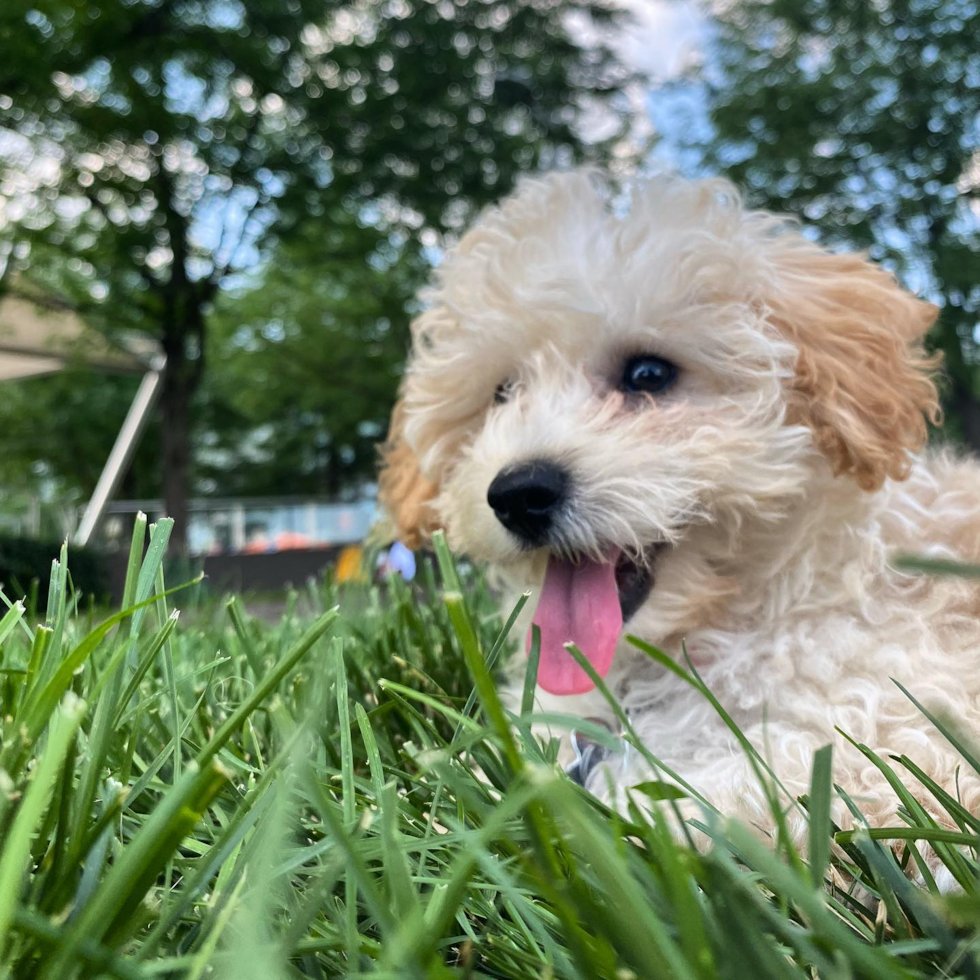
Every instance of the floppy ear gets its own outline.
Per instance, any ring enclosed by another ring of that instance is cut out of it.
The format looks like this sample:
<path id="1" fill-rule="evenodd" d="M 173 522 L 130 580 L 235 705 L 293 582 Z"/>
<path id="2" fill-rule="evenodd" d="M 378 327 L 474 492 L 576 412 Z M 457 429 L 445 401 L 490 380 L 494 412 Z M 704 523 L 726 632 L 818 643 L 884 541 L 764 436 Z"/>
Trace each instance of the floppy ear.
<path id="1" fill-rule="evenodd" d="M 920 340 L 937 318 L 938 308 L 904 291 L 891 274 L 859 255 L 833 254 L 803 243 L 776 254 L 777 287 L 768 301 L 772 321 L 800 348 L 791 397 L 790 421 L 804 423 L 812 430 L 817 447 L 828 457 L 836 474 L 848 474 L 865 490 L 877 490 L 886 478 L 903 479 L 909 472 L 908 452 L 919 449 L 927 438 L 926 419 L 935 424 L 941 419 L 937 390 L 930 376 L 940 358 L 924 354 Z"/>
<path id="2" fill-rule="evenodd" d="M 392 519 L 399 539 L 409 547 L 415 549 L 439 527 L 429 504 L 439 490 L 436 485 L 423 477 L 420 471 L 417 458 L 406 442 L 403 435 L 404 415 L 403 403 L 399 399 L 393 410 L 387 440 L 382 449 L 382 464 L 379 476 L 379 500 Z"/>

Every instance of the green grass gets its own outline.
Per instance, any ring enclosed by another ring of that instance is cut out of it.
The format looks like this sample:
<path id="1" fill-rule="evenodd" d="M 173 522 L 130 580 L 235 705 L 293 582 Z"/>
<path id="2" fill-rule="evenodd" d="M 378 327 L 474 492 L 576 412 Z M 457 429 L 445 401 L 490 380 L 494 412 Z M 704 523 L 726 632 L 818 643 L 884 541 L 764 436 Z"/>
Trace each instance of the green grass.
<path id="1" fill-rule="evenodd" d="M 315 585 L 291 597 L 282 621 L 272 626 L 247 617 L 240 600 L 200 600 L 192 589 L 168 593 L 161 570 L 170 524 L 137 527 L 122 612 L 98 622 L 73 594 L 64 551 L 53 567 L 45 621 L 11 600 L 0 624 L 0 978 L 51 980 L 98 977 L 263 980 L 306 977 L 687 978 L 972 978 L 980 976 L 978 870 L 980 815 L 968 813 L 906 759 L 878 759 L 902 801 L 902 827 L 840 834 L 830 823 L 831 759 L 818 754 L 807 806 L 810 816 L 809 861 L 783 837 L 769 846 L 706 809 L 700 827 L 713 843 L 703 854 L 680 843 L 668 820 L 676 793 L 656 779 L 645 786 L 627 816 L 614 815 L 563 776 L 555 764 L 557 744 L 532 737 L 533 700 L 514 718 L 497 699 L 490 663 L 514 646 L 477 575 L 458 573 L 440 542 L 438 571 L 425 564 L 418 588 Z M 927 869 L 919 886 L 904 872 L 918 865 L 929 841 L 961 888 L 957 895 L 940 896 Z M 917 801 L 927 793 L 947 812 L 955 831 L 937 828 Z M 959 740 L 965 767 L 979 765 L 968 744 Z M 770 786 L 773 807 L 792 805 Z"/>

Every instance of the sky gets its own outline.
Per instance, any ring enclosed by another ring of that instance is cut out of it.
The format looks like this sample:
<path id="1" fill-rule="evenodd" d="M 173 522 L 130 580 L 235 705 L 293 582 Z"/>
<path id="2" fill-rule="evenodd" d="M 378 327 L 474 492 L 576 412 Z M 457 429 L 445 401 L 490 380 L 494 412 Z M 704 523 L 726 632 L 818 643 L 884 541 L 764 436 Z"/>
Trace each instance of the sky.
<path id="1" fill-rule="evenodd" d="M 621 31 L 612 43 L 613 48 L 625 62 L 645 74 L 653 82 L 671 81 L 694 61 L 702 57 L 707 28 L 706 19 L 698 4 L 686 0 L 626 0 L 623 5 L 629 12 L 632 22 L 631 26 Z"/>
<path id="2" fill-rule="evenodd" d="M 685 80 L 685 71 L 701 62 L 707 55 L 710 34 L 709 19 L 703 4 L 693 0 L 619 0 L 623 16 L 614 21 L 611 27 L 599 28 L 583 14 L 569 14 L 566 25 L 573 40 L 586 47 L 602 45 L 610 49 L 622 63 L 638 75 L 638 80 L 629 86 L 626 93 L 631 117 L 630 137 L 621 152 L 630 153 L 638 146 L 656 136 L 656 145 L 647 163 L 650 169 L 682 169 L 691 162 L 685 160 L 677 136 L 692 124 L 707 126 L 705 102 L 698 85 Z M 620 122 L 606 109 L 593 105 L 587 107 L 580 125 L 582 134 L 588 139 L 601 139 L 615 132 Z"/>

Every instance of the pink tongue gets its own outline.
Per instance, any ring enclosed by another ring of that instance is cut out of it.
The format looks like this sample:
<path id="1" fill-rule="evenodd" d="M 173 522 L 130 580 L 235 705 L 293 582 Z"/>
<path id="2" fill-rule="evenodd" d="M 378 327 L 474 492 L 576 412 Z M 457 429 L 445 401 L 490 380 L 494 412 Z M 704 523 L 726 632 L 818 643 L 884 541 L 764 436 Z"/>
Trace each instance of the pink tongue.
<path id="1" fill-rule="evenodd" d="M 583 559 L 578 564 L 550 557 L 543 587 L 533 621 L 541 630 L 541 645 L 537 681 L 541 688 L 552 694 L 565 695 L 583 693 L 595 686 L 564 646 L 569 640 L 581 649 L 599 675 L 604 677 L 609 671 L 623 623 L 615 577 L 615 554 L 602 563 Z M 530 650 L 531 636 L 529 630 L 526 649 Z"/>

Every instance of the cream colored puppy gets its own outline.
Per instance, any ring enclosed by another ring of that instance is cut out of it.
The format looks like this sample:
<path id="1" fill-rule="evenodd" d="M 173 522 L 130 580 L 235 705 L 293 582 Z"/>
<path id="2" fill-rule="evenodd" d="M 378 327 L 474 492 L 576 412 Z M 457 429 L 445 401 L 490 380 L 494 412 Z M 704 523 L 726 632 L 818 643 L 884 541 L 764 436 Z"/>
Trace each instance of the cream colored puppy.
<path id="1" fill-rule="evenodd" d="M 382 475 L 382 496 L 404 539 L 414 545 L 437 525 L 446 528 L 451 547 L 489 565 L 514 589 L 530 588 L 542 639 L 538 682 L 549 708 L 601 716 L 605 706 L 563 645 L 574 640 L 610 685 L 651 750 L 723 811 L 767 827 L 772 818 L 741 750 L 704 698 L 621 639 L 630 632 L 681 660 L 683 642 L 700 675 L 793 794 L 806 792 L 813 751 L 835 741 L 836 777 L 878 824 L 894 819 L 895 798 L 874 766 L 835 734 L 835 725 L 882 754 L 906 754 L 973 810 L 980 796 L 956 755 L 891 680 L 900 680 L 928 705 L 953 715 L 970 732 L 980 734 L 980 592 L 966 580 L 911 577 L 888 565 L 898 551 L 974 560 L 980 555 L 980 469 L 972 462 L 919 454 L 939 404 L 921 340 L 938 312 L 861 256 L 831 254 L 783 219 L 743 208 L 735 188 L 721 180 L 654 179 L 635 188 L 626 213 L 613 213 L 601 181 L 584 172 L 528 179 L 511 198 L 485 212 L 442 263 L 414 329 L 414 343 Z M 614 771 L 620 788 L 650 777 L 636 760 Z M 604 792 L 605 774 L 596 772 L 590 788 Z"/>

